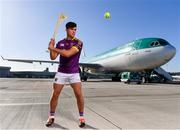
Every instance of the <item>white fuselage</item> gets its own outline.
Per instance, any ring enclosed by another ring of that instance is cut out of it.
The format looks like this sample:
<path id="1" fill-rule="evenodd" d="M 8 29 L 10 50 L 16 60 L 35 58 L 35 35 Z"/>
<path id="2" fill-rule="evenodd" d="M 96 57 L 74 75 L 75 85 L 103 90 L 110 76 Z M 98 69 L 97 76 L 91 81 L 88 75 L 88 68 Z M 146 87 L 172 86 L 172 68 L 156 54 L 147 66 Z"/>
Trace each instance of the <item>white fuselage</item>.
<path id="1" fill-rule="evenodd" d="M 174 57 L 176 51 L 174 47 L 170 45 L 165 45 L 167 46 L 161 46 L 153 48 L 148 48 L 144 49 L 134 50 L 108 58 L 109 57 L 93 62 L 96 63 L 97 63 L 103 66 L 105 72 L 106 71 L 114 71 L 118 72 L 125 71 L 140 71 L 144 70 L 151 69 L 158 67 L 165 64 L 166 63 Z"/>

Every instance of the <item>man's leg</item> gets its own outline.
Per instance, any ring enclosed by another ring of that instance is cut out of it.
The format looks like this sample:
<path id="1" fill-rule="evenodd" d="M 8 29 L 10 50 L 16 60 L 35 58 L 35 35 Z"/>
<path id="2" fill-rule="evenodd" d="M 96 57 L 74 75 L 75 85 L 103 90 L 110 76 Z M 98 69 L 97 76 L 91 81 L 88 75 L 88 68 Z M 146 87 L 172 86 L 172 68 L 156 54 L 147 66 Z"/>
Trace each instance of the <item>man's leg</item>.
<path id="1" fill-rule="evenodd" d="M 47 122 L 46 126 L 51 126 L 54 122 L 54 117 L 56 108 L 58 103 L 58 99 L 61 92 L 64 86 L 65 85 L 62 85 L 54 83 L 53 86 L 53 91 L 52 96 L 50 102 L 50 107 L 49 118 Z"/>
<path id="2" fill-rule="evenodd" d="M 80 125 L 78 126 L 83 127 L 85 126 L 85 120 L 83 116 L 85 115 L 83 115 L 84 113 L 84 99 L 83 95 L 82 90 L 81 82 L 77 82 L 79 83 L 75 83 L 71 84 L 72 89 L 73 88 L 75 96 L 76 96 L 78 109 L 79 111 L 80 121 Z"/>
<path id="3" fill-rule="evenodd" d="M 72 89 L 73 88 L 75 96 L 76 96 L 78 109 L 79 111 L 79 113 L 84 112 L 84 100 L 83 96 L 82 91 L 81 83 L 75 83 L 71 84 Z"/>
<path id="4" fill-rule="evenodd" d="M 53 91 L 52 96 L 50 102 L 50 110 L 51 112 L 55 112 L 57 104 L 58 104 L 58 98 L 64 86 L 65 85 L 55 84 L 54 82 L 53 87 Z"/>

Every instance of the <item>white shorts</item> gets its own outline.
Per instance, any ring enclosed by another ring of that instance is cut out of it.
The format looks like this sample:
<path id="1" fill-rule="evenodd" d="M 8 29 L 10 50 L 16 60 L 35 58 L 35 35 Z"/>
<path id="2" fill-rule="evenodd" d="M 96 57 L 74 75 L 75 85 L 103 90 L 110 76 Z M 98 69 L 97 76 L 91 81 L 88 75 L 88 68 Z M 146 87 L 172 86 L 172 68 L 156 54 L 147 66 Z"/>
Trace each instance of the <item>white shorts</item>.
<path id="1" fill-rule="evenodd" d="M 67 73 L 57 72 L 54 79 L 54 83 L 59 84 L 69 84 L 81 82 L 80 78 L 80 74 L 79 73 L 75 73 L 71 74 Z"/>

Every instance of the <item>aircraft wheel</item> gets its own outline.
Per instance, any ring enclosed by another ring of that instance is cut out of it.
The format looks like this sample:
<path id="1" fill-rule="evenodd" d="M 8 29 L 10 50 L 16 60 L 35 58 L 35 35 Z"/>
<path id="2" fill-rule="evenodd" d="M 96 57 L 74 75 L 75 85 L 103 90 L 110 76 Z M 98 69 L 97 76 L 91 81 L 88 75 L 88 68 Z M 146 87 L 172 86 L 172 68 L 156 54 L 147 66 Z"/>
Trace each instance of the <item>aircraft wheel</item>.
<path id="1" fill-rule="evenodd" d="M 128 80 L 124 83 L 130 84 L 130 80 Z"/>
<path id="2" fill-rule="evenodd" d="M 87 77 L 85 76 L 80 79 L 83 81 L 87 81 Z"/>
<path id="3" fill-rule="evenodd" d="M 138 83 L 137 81 L 137 84 L 141 84 L 140 80 Z"/>
<path id="4" fill-rule="evenodd" d="M 120 81 L 120 77 L 112 77 L 112 81 Z"/>

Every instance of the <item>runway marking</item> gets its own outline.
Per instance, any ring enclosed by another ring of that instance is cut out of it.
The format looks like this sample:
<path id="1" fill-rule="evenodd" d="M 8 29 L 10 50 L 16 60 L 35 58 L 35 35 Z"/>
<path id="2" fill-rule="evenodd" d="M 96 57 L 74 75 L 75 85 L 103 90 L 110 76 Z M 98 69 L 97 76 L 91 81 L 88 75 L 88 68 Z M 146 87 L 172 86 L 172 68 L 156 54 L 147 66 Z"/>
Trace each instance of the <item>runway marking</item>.
<path id="1" fill-rule="evenodd" d="M 152 95 L 148 94 L 139 94 L 125 95 L 99 95 L 85 96 L 85 98 L 93 98 L 91 99 L 96 98 L 107 98 L 105 97 L 111 98 L 126 97 L 153 97 L 157 96 L 161 97 L 170 96 L 179 96 L 180 94 L 180 93 L 174 93 L 172 94 L 150 94 Z"/>
<path id="2" fill-rule="evenodd" d="M 139 101 L 140 102 L 140 101 L 169 101 L 169 100 L 173 100 L 174 101 L 180 100 L 180 98 L 166 98 L 166 99 L 163 99 L 163 98 L 162 99 L 159 99 L 158 98 L 156 99 L 154 98 L 154 99 L 151 99 L 149 98 L 149 99 L 114 99 L 114 98 L 113 99 L 107 99 L 107 100 L 105 99 L 103 100 L 104 101 L 106 100 L 108 103 L 110 100 L 111 102 L 126 102 L 127 101 L 127 102 L 133 102 L 133 101 L 137 101 L 137 102 Z M 90 102 L 93 102 L 91 101 L 92 98 L 89 99 Z M 93 99 L 95 99 L 94 97 Z M 88 101 L 88 98 L 87 98 Z M 99 99 L 99 98 L 98 98 Z M 101 100 L 101 99 L 100 99 Z M 93 100 L 94 101 L 94 100 Z"/>
<path id="3" fill-rule="evenodd" d="M 122 130 L 122 128 L 115 124 L 111 121 L 106 118 L 102 115 L 98 113 L 89 107 L 87 105 L 86 108 L 93 112 L 107 121 L 119 129 Z"/>
<path id="4" fill-rule="evenodd" d="M 160 101 L 173 100 L 180 100 L 180 98 L 170 98 L 162 99 L 164 98 L 160 99 L 156 98 L 158 99 L 153 98 L 155 99 L 118 99 L 120 100 L 116 99 L 111 102 L 127 101 Z"/>
<path id="5" fill-rule="evenodd" d="M 0 94 L 4 94 L 11 93 L 9 94 L 13 93 L 17 94 L 15 93 L 21 93 L 19 94 L 24 93 L 31 93 L 29 94 L 36 93 L 41 93 L 39 94 L 44 93 L 50 93 L 48 91 L 46 92 L 47 91 L 41 92 L 42 91 L 36 92 L 27 91 L 29 92 L 25 91 L 17 92 L 12 92 L 2 91 L 4 92 L 0 91 Z"/>
<path id="6" fill-rule="evenodd" d="M 23 106 L 36 105 L 49 105 L 49 103 L 7 103 L 9 104 L 5 103 L 7 104 L 0 104 L 0 106 Z"/>

